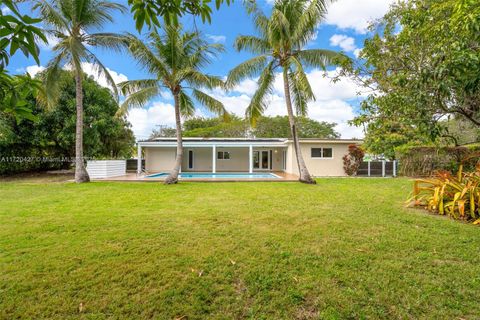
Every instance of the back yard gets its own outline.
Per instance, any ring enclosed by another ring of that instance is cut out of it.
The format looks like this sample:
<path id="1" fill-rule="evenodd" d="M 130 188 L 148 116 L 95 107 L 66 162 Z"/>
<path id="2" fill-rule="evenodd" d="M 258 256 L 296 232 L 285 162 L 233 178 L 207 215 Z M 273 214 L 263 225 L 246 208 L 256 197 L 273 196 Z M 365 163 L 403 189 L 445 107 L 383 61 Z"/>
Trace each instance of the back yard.
<path id="1" fill-rule="evenodd" d="M 318 186 L 290 183 L 186 183 L 170 186 L 153 183 L 93 183 L 80 185 L 58 182 L 4 182 L 0 186 L 0 318 L 84 318 L 233 319 L 250 318 L 254 319 L 437 318 L 475 319 L 480 315 L 480 228 L 404 207 L 404 202 L 411 190 L 411 182 L 405 179 L 360 179 L 320 179 Z"/>

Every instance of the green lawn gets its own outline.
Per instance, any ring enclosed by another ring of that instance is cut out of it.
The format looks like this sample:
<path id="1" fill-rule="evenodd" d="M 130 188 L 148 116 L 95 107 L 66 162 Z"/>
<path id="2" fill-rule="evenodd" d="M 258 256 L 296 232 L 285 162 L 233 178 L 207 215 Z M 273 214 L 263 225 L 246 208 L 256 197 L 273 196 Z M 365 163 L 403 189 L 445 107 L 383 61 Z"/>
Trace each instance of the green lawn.
<path id="1" fill-rule="evenodd" d="M 64 318 L 98 319 L 110 318 L 203 319 L 396 319 L 416 318 L 435 319 L 479 319 L 480 312 L 480 228 L 403 207 L 412 183 L 405 179 L 323 179 L 315 186 L 292 183 L 187 183 L 171 186 L 154 183 L 95 183 L 80 185 L 69 183 L 32 183 L 12 182 L 0 183 L 0 318 Z"/>

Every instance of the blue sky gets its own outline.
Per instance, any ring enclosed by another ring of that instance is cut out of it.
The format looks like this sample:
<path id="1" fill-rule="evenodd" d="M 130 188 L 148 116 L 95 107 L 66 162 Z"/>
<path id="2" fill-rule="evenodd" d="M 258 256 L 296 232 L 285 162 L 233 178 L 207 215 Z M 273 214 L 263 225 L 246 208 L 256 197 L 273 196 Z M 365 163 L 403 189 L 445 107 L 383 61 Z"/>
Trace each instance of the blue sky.
<path id="1" fill-rule="evenodd" d="M 308 47 L 343 51 L 354 58 L 363 45 L 363 41 L 368 35 L 366 28 L 369 21 L 381 17 L 388 9 L 393 0 L 339 0 L 329 6 L 329 11 L 324 23 L 319 26 L 316 39 L 312 40 Z M 308 76 L 316 96 L 317 100 L 309 104 L 309 116 L 317 120 L 338 123 L 336 130 L 340 132 L 343 138 L 361 138 L 363 134 L 360 128 L 350 127 L 346 122 L 354 117 L 362 97 L 356 94 L 361 90 L 351 81 L 346 79 L 334 84 L 329 79 L 336 71 L 332 69 L 326 75 L 319 70 L 308 70 Z M 226 50 L 204 71 L 224 77 L 231 68 L 250 57 L 248 53 L 236 52 L 233 48 L 233 43 L 236 37 L 241 34 L 249 35 L 255 33 L 251 19 L 242 5 L 242 1 L 238 0 L 229 6 L 223 6 L 220 10 L 213 13 L 211 24 L 202 24 L 201 20 L 188 16 L 183 21 L 185 28 L 191 28 L 195 23 L 197 27 L 210 41 L 224 44 Z M 159 125 L 174 125 L 172 98 L 167 94 L 152 101 L 143 109 L 132 109 L 129 113 L 128 118 L 138 139 L 147 138 L 152 129 Z M 96 54 L 111 71 L 114 79 L 118 82 L 149 77 L 127 53 L 121 54 L 97 50 Z M 254 80 L 244 80 L 233 92 L 225 93 L 217 90 L 210 93 L 223 102 L 228 110 L 242 116 L 256 86 Z M 41 66 L 36 66 L 34 61 L 18 54 L 13 57 L 9 66 L 10 73 L 28 73 L 34 74 L 43 68 L 53 56 L 50 45 L 41 47 Z M 105 32 L 129 32 L 137 34 L 131 14 L 115 14 L 115 23 L 105 26 Z M 270 100 L 270 105 L 266 113 L 270 115 L 284 115 L 285 111 L 282 89 L 282 80 L 278 78 L 275 85 L 275 91 Z M 259 4 L 268 15 L 271 8 L 271 0 L 260 0 Z M 28 5 L 22 4 L 21 11 L 32 14 Z M 197 115 L 209 116 L 211 115 L 200 107 Z M 87 64 L 84 72 L 92 73 Z M 99 84 L 105 84 L 104 80 L 98 78 Z M 127 1 L 118 1 L 125 4 Z"/>

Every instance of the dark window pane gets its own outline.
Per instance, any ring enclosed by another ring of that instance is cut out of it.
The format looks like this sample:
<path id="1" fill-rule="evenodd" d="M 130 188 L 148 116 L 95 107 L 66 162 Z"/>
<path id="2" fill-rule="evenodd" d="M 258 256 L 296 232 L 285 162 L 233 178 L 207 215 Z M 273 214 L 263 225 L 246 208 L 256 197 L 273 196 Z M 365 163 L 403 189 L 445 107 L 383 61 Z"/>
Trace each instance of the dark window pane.
<path id="1" fill-rule="evenodd" d="M 228 160 L 226 159 L 230 159 L 230 153 L 228 152 L 224 152 L 224 158 L 222 159 Z"/>
<path id="2" fill-rule="evenodd" d="M 319 148 L 311 148 L 311 157 L 314 158 L 318 157 L 319 159 L 322 155 L 321 154 L 321 150 L 323 149 Z"/>
<path id="3" fill-rule="evenodd" d="M 219 151 L 217 154 L 217 159 L 221 160 L 222 158 L 223 160 L 223 152 Z"/>
<path id="4" fill-rule="evenodd" d="M 189 150 L 189 152 L 188 165 L 189 169 L 193 169 L 193 151 L 191 150 Z"/>
<path id="5" fill-rule="evenodd" d="M 333 152 L 332 148 L 323 148 L 323 157 L 326 158 L 332 158 L 333 156 Z"/>

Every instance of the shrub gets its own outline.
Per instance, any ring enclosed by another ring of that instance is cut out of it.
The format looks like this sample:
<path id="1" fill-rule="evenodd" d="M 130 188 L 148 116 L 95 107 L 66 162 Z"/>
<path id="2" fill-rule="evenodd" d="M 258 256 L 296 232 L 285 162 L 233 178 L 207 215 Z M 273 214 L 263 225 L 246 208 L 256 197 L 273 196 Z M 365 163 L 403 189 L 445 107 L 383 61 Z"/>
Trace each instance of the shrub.
<path id="1" fill-rule="evenodd" d="M 345 173 L 350 176 L 352 176 L 357 175 L 359 168 L 365 154 L 363 149 L 359 146 L 355 144 L 352 144 L 348 146 L 348 154 L 347 154 L 343 157 L 344 169 Z"/>
<path id="2" fill-rule="evenodd" d="M 446 170 L 452 172 L 458 171 L 460 164 L 463 163 L 463 167 L 465 171 L 471 171 L 475 170 L 476 161 L 475 157 L 470 157 L 480 151 L 480 146 L 476 145 L 469 145 L 471 146 L 447 147 L 419 146 L 406 146 L 396 148 L 396 157 L 399 161 L 400 166 L 399 171 L 400 175 L 417 177 L 424 176 L 432 176 L 437 170 Z M 461 161 L 469 157 L 469 161 Z"/>
<path id="3" fill-rule="evenodd" d="M 455 219 L 471 221 L 475 224 L 480 224 L 480 162 L 474 172 L 464 173 L 462 164 L 456 176 L 447 171 L 440 171 L 436 172 L 435 176 L 429 179 L 417 179 L 414 183 L 413 198 L 409 201 L 410 205 L 423 207 L 427 210 L 442 215 L 447 215 Z"/>

